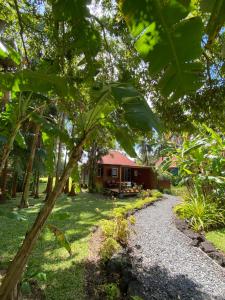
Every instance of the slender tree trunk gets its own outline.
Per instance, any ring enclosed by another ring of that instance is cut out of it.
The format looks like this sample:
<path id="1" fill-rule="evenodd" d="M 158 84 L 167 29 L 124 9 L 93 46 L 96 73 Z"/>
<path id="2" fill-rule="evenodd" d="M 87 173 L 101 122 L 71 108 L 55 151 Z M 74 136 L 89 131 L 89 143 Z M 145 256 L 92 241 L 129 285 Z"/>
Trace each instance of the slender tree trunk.
<path id="1" fill-rule="evenodd" d="M 72 183 L 70 191 L 68 194 L 68 195 L 72 197 L 72 196 L 76 196 L 75 186 L 75 182 L 73 180 Z"/>
<path id="2" fill-rule="evenodd" d="M 33 175 L 33 181 L 31 185 L 31 194 L 30 195 L 34 197 L 35 193 L 35 186 L 36 182 L 37 172 L 35 171 Z"/>
<path id="3" fill-rule="evenodd" d="M 21 279 L 22 275 L 27 263 L 29 257 L 44 226 L 53 208 L 58 197 L 62 192 L 63 188 L 73 169 L 75 165 L 81 157 L 82 153 L 82 148 L 84 140 L 81 141 L 73 150 L 70 157 L 69 161 L 57 185 L 55 185 L 54 189 L 49 197 L 47 201 L 42 208 L 37 216 L 35 221 L 31 229 L 27 233 L 24 240 L 22 245 L 11 263 L 8 269 L 0 287 L 0 300 L 8 300 L 11 295 L 15 287 Z"/>
<path id="4" fill-rule="evenodd" d="M 5 164 L 5 166 L 3 170 L 2 169 L 1 184 L 1 190 L 0 201 L 3 202 L 6 200 L 6 193 L 7 183 L 7 179 L 8 173 L 7 175 L 8 169 L 8 159 Z"/>
<path id="5" fill-rule="evenodd" d="M 56 167 L 55 184 L 57 184 L 59 180 L 60 174 L 60 169 L 62 153 L 62 145 L 63 147 L 61 140 L 58 141 L 57 158 Z M 60 125 L 60 129 L 62 129 L 64 125 L 65 118 L 65 114 L 63 113 L 62 113 Z"/>
<path id="6" fill-rule="evenodd" d="M 66 182 L 64 189 L 64 193 L 67 194 L 69 193 L 69 177 L 68 180 Z"/>
<path id="7" fill-rule="evenodd" d="M 13 176 L 12 187 L 11 192 L 11 196 L 12 198 L 16 198 L 17 188 L 18 173 L 15 171 Z"/>
<path id="8" fill-rule="evenodd" d="M 23 192 L 20 204 L 20 208 L 25 208 L 29 206 L 28 198 L 29 196 L 30 181 L 32 174 L 33 164 L 35 155 L 36 147 L 38 139 L 38 135 L 40 130 L 40 126 L 39 124 L 35 126 L 35 130 L 33 140 L 32 142 L 30 155 L 27 166 L 26 172 L 23 189 Z"/>
<path id="9" fill-rule="evenodd" d="M 10 91 L 6 91 L 3 93 L 2 100 L 2 105 L 1 110 L 2 112 L 5 111 L 6 105 L 9 101 L 10 99 Z"/>
<path id="10" fill-rule="evenodd" d="M 4 167 L 7 160 L 12 149 L 15 138 L 20 128 L 20 124 L 17 124 L 15 128 L 13 130 L 6 144 L 4 145 L 3 150 L 2 157 L 0 163 L 0 173 L 1 173 Z"/>
<path id="11" fill-rule="evenodd" d="M 39 198 L 39 182 L 40 176 L 39 171 L 37 171 L 35 185 L 35 191 L 34 198 L 37 199 Z"/>
<path id="12" fill-rule="evenodd" d="M 53 178 L 50 174 L 48 177 L 48 179 L 47 183 L 44 193 L 48 193 L 50 189 L 51 192 L 50 185 L 52 188 Z"/>
<path id="13" fill-rule="evenodd" d="M 47 201 L 52 191 L 53 187 L 53 177 L 51 176 L 49 176 L 47 185 L 46 190 L 46 196 L 44 201 Z"/>

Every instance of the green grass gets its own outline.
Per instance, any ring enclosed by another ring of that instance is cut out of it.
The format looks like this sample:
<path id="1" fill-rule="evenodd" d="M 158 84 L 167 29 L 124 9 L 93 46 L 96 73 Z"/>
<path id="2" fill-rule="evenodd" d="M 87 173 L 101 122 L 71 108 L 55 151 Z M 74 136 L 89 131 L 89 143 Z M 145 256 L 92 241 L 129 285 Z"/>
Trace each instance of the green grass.
<path id="1" fill-rule="evenodd" d="M 207 232 L 206 235 L 207 240 L 211 241 L 215 246 L 216 248 L 225 252 L 225 228 L 221 228 L 223 229 L 219 229 Z"/>
<path id="2" fill-rule="evenodd" d="M 171 192 L 173 195 L 182 197 L 182 198 L 186 196 L 188 192 L 186 186 L 171 186 Z"/>
<path id="3" fill-rule="evenodd" d="M 113 201 L 101 195 L 82 193 L 75 197 L 61 196 L 58 200 L 53 212 L 48 221 L 48 224 L 53 224 L 65 232 L 72 248 L 73 255 L 70 257 L 65 249 L 60 247 L 56 242 L 54 236 L 50 233 L 48 229 L 44 230 L 33 252 L 28 265 L 28 272 L 44 272 L 47 276 L 47 280 L 43 285 L 47 299 L 57 300 L 84 299 L 84 261 L 88 254 L 88 243 L 90 236 L 91 228 L 102 220 L 108 217 L 113 207 Z M 6 266 L 8 262 L 12 259 L 22 241 L 27 230 L 34 220 L 42 204 L 43 196 L 38 200 L 30 199 L 31 208 L 23 209 L 22 212 L 28 220 L 24 222 L 19 221 L 0 216 L 0 222 L 1 226 L 0 235 L 0 268 Z M 19 204 L 19 197 L 0 206 L 5 211 L 11 211 Z M 114 201 L 116 207 L 122 207 L 137 200 L 134 198 L 126 198 Z M 63 220 L 59 220 L 59 213 L 68 213 L 68 218 Z M 42 190 L 45 190 L 43 185 Z"/>

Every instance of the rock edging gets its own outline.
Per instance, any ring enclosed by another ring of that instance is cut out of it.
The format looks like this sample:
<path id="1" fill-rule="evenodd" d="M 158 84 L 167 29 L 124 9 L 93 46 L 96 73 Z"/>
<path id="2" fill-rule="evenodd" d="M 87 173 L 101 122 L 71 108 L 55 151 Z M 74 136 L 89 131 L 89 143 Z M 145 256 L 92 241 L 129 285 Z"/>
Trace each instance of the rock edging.
<path id="1" fill-rule="evenodd" d="M 197 233 L 192 230 L 186 220 L 179 219 L 176 216 L 174 222 L 177 229 L 179 230 L 189 238 L 192 240 L 191 245 L 191 246 L 198 247 L 204 252 L 212 259 L 218 264 L 222 267 L 225 268 L 225 254 L 215 248 L 215 246 L 210 242 L 206 240 L 205 236 L 201 233 Z"/>

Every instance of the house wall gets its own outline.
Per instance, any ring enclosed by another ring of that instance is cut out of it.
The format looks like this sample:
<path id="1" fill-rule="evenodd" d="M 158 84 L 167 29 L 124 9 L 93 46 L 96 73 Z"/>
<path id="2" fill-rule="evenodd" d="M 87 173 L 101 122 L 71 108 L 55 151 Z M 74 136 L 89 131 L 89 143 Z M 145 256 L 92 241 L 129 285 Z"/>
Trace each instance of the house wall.
<path id="1" fill-rule="evenodd" d="M 143 186 L 144 189 L 150 189 L 157 188 L 157 178 L 153 171 L 149 168 L 131 168 L 131 181 Z M 118 168 L 119 171 L 120 167 L 117 165 L 111 166 L 113 165 L 103 165 L 103 176 L 101 177 L 96 177 L 96 182 L 97 184 L 101 184 L 105 187 L 106 187 L 108 182 L 112 182 L 119 183 L 120 176 L 118 171 L 118 177 L 112 177 L 111 174 L 111 169 L 114 167 Z M 124 167 L 122 167 L 122 174 L 121 178 L 123 182 L 124 174 Z M 136 171 L 138 176 L 134 176 Z"/>
<path id="2" fill-rule="evenodd" d="M 144 189 L 152 189 L 157 187 L 157 178 L 153 171 L 149 168 L 132 168 L 131 173 L 132 171 L 132 181 L 138 184 L 138 185 L 142 185 Z M 138 175 L 139 176 L 134 176 L 135 174 L 136 171 Z"/>

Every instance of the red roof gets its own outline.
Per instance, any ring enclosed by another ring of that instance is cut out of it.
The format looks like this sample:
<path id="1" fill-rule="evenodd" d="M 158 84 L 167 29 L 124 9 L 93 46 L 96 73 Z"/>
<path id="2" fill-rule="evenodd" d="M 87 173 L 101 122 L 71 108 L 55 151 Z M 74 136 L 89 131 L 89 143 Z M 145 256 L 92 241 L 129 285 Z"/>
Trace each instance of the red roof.
<path id="1" fill-rule="evenodd" d="M 101 159 L 100 163 L 110 165 L 117 165 L 126 166 L 139 167 L 135 162 L 128 158 L 123 154 L 118 151 L 109 151 L 109 153 L 101 158 Z"/>

